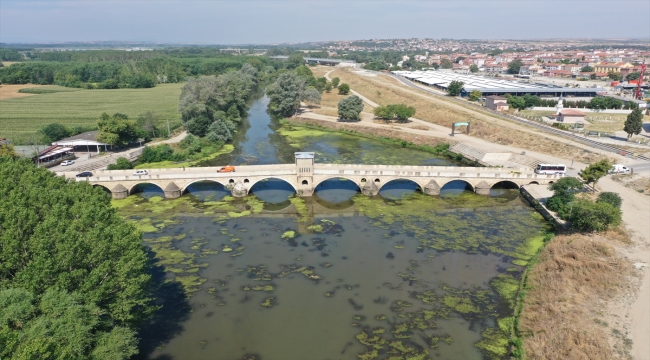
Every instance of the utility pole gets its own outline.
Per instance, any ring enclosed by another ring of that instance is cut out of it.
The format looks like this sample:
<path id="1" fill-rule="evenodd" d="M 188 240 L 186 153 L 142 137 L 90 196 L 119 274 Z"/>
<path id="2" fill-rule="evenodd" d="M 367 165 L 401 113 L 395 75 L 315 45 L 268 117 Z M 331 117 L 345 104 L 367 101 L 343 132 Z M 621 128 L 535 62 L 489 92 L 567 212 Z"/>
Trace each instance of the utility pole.
<path id="1" fill-rule="evenodd" d="M 167 119 L 168 135 L 168 139 L 170 136 L 170 125 L 168 117 Z"/>

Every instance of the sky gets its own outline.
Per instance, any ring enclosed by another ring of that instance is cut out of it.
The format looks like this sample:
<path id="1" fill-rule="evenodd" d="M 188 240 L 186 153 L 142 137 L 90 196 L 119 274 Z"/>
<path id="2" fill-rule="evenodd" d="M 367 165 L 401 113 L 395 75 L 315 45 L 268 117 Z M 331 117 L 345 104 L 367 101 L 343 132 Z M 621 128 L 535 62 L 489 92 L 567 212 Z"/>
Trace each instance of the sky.
<path id="1" fill-rule="evenodd" d="M 0 42 L 137 41 L 147 41 L 168 43 L 219 44 L 266 44 L 315 41 L 399 38 L 508 39 L 571 38 L 650 38 L 650 0 L 436 0 L 370 1 L 340 0 L 313 1 L 309 0 L 185 0 L 181 1 L 147 0 L 116 1 L 112 0 L 46 0 L 0 0 Z"/>

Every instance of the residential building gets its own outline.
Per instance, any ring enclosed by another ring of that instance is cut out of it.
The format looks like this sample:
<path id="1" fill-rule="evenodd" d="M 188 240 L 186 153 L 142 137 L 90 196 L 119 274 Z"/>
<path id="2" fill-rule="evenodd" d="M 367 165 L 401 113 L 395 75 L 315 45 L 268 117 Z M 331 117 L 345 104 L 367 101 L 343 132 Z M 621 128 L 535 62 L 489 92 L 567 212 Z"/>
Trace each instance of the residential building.
<path id="1" fill-rule="evenodd" d="M 500 96 L 496 95 L 486 96 L 486 107 L 493 110 L 498 111 L 506 111 L 509 109 L 509 105 L 507 102 L 507 98 Z"/>

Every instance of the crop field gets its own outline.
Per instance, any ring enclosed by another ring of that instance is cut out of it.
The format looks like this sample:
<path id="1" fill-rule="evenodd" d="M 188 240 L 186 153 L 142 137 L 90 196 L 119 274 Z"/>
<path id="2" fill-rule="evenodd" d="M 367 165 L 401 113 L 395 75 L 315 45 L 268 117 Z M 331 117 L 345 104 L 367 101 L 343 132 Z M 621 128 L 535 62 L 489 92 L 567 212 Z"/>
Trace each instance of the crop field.
<path id="1" fill-rule="evenodd" d="M 66 126 L 94 126 L 102 112 L 112 114 L 117 112 L 125 114 L 131 118 L 136 119 L 138 115 L 148 111 L 153 111 L 160 117 L 160 125 L 165 124 L 168 118 L 172 124 L 180 122 L 180 115 L 177 110 L 178 102 L 183 84 L 160 84 L 153 88 L 147 89 L 82 90 L 70 89 L 75 91 L 48 92 L 17 98 L 8 99 L 0 101 L 0 138 L 6 137 L 15 144 L 22 144 L 28 141 L 33 134 L 45 125 L 52 123 L 60 123 Z"/>

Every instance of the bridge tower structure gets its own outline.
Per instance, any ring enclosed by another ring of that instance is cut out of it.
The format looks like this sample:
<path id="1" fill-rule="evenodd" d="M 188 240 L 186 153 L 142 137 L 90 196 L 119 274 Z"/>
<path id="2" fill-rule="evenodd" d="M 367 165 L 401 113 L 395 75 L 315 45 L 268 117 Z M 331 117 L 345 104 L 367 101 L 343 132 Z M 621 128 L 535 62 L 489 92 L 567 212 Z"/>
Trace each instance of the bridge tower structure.
<path id="1" fill-rule="evenodd" d="M 315 152 L 295 152 L 295 160 L 297 179 L 297 192 L 299 196 L 304 197 L 312 196 L 315 190 L 314 179 L 314 164 Z"/>

